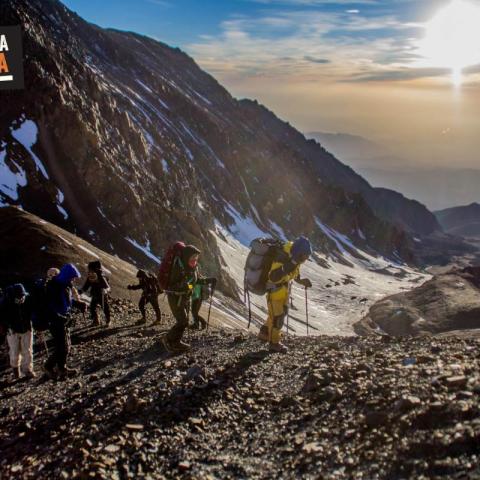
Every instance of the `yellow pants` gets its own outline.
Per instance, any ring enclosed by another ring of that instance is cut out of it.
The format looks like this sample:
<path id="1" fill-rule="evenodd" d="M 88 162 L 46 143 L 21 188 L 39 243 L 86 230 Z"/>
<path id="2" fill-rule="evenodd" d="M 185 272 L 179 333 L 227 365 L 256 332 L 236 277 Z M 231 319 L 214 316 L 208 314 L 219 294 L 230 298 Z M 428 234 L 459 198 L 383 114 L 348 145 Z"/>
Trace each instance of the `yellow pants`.
<path id="1" fill-rule="evenodd" d="M 280 342 L 281 338 L 281 330 L 284 324 L 284 320 L 288 313 L 288 302 L 289 300 L 288 287 L 286 286 L 267 294 L 268 317 L 265 325 L 261 328 L 260 337 L 265 340 L 275 344 Z"/>

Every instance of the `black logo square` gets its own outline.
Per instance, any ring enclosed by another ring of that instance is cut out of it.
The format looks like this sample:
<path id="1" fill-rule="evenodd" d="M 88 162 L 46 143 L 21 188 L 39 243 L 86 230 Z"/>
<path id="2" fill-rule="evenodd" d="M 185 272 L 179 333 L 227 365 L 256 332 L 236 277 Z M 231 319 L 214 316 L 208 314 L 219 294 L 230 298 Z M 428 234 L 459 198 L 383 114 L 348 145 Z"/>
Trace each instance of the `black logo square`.
<path id="1" fill-rule="evenodd" d="M 24 83 L 23 60 L 22 37 L 21 26 L 0 26 L 0 90 L 24 89 Z"/>

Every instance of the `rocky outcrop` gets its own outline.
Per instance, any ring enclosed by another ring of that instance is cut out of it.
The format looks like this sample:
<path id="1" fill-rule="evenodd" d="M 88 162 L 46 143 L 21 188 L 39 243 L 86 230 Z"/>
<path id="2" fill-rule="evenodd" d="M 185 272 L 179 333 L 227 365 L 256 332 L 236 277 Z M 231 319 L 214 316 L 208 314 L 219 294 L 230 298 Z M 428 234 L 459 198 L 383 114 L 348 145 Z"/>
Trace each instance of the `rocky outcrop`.
<path id="1" fill-rule="evenodd" d="M 427 335 L 459 330 L 480 329 L 480 268 L 470 268 L 462 270 L 453 270 L 446 274 L 436 276 L 419 287 L 407 292 L 394 295 L 381 300 L 373 305 L 366 316 L 354 326 L 355 332 L 362 335 L 369 334 L 387 334 L 395 336 L 414 335 Z"/>

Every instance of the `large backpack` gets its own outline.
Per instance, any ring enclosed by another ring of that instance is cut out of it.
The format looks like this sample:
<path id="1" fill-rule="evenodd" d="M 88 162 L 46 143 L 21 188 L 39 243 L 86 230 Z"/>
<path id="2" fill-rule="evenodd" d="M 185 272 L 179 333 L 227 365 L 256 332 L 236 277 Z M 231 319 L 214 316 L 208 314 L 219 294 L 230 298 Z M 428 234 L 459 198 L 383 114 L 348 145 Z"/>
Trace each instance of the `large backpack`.
<path id="1" fill-rule="evenodd" d="M 33 314 L 32 323 L 34 330 L 41 332 L 49 329 L 50 323 L 50 318 L 48 305 L 46 291 L 46 279 L 40 279 L 35 282 L 30 290 L 30 300 L 32 303 Z"/>
<path id="2" fill-rule="evenodd" d="M 245 270 L 244 283 L 245 292 L 250 292 L 257 295 L 264 295 L 267 290 L 268 275 L 276 255 L 283 250 L 283 245 L 280 240 L 269 238 L 257 238 L 250 243 L 250 251 L 247 257 L 244 270 Z"/>
<path id="3" fill-rule="evenodd" d="M 176 257 L 180 257 L 185 245 L 183 242 L 177 242 L 170 246 L 163 257 L 160 265 L 157 277 L 158 279 L 158 284 L 161 290 L 168 290 L 170 281 L 171 271 Z"/>
<path id="4" fill-rule="evenodd" d="M 150 273 L 147 273 L 146 281 L 148 294 L 153 296 L 157 295 L 162 292 L 161 291 L 157 278 L 156 276 Z"/>

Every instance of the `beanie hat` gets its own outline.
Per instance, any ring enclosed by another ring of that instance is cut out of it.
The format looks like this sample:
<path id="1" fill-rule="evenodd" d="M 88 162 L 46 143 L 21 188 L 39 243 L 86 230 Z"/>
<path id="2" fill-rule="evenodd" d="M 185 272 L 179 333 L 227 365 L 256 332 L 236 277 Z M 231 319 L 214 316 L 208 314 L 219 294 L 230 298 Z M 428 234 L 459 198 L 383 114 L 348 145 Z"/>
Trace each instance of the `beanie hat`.
<path id="1" fill-rule="evenodd" d="M 291 254 L 292 258 L 296 261 L 302 257 L 309 257 L 312 253 L 312 249 L 310 241 L 306 237 L 301 236 L 295 240 L 292 246 L 291 250 Z"/>

